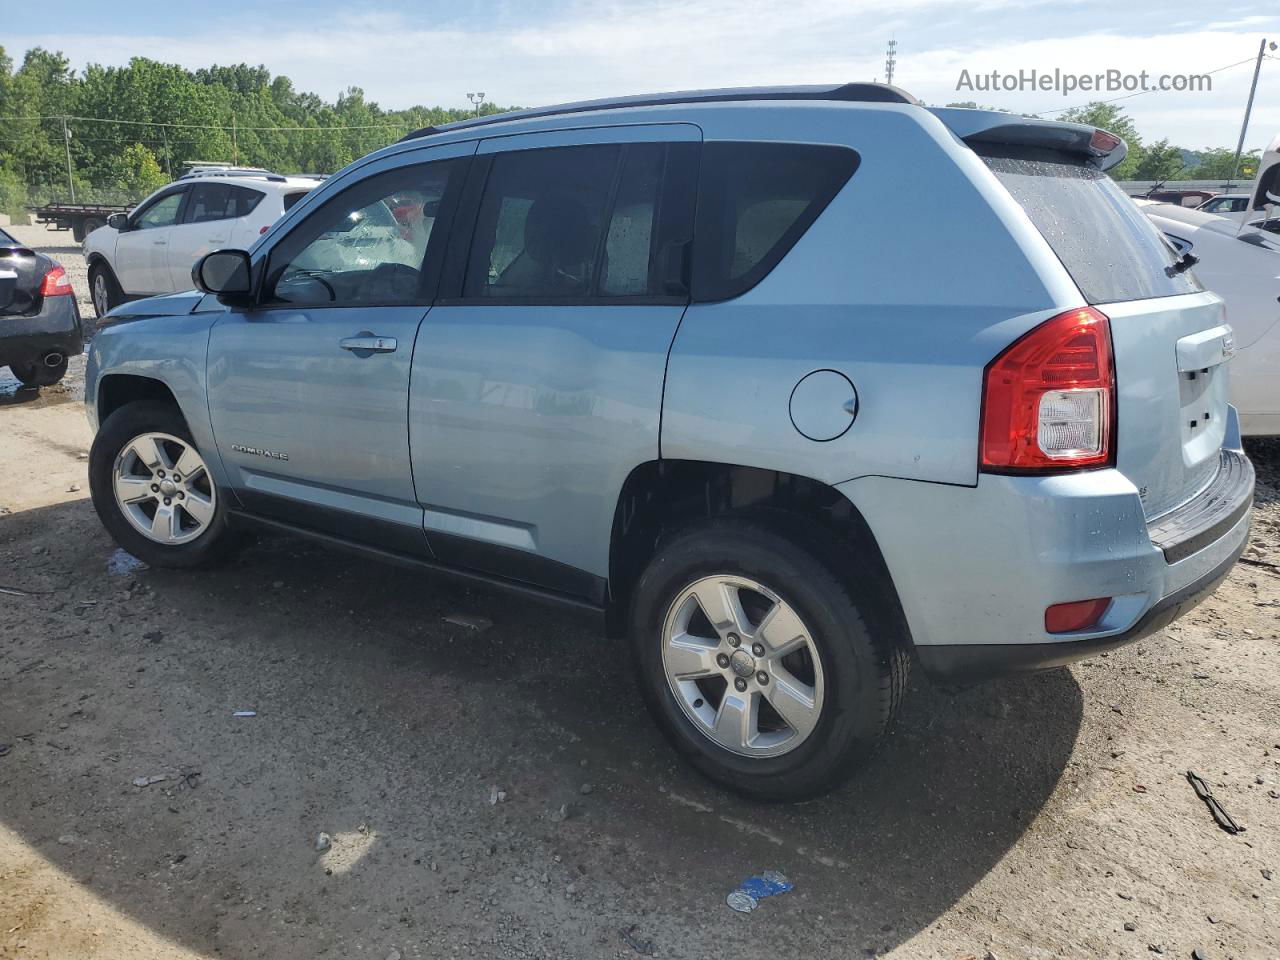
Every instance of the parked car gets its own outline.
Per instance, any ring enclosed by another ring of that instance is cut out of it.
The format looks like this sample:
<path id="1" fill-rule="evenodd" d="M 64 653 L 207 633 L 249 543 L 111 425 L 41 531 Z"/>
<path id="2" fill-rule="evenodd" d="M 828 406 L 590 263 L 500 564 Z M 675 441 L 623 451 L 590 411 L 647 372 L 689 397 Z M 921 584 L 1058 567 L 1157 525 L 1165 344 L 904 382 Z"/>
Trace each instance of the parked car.
<path id="1" fill-rule="evenodd" d="M 952 681 L 1055 666 L 1145 637 L 1191 609 L 1230 569 L 1247 540 L 1254 478 L 1226 392 L 1232 336 L 1221 305 L 1103 171 L 1125 155 L 1123 141 L 1095 128 L 967 109 L 927 109 L 893 86 L 855 84 L 685 93 L 573 104 L 423 129 L 347 167 L 303 200 L 249 249 L 208 253 L 195 268 L 198 292 L 118 307 L 92 342 L 85 402 L 96 432 L 89 463 L 92 499 L 105 527 L 127 551 L 156 566 L 197 567 L 233 550 L 239 530 L 260 524 L 599 611 L 608 630 L 629 635 L 633 657 L 617 664 L 634 675 L 659 726 L 681 754 L 714 780 L 757 798 L 798 799 L 831 788 L 877 743 L 902 699 L 913 658 L 932 676 Z M 353 224 L 417 204 L 435 215 L 413 238 L 415 258 L 330 258 L 333 239 Z"/>
<path id="2" fill-rule="evenodd" d="M 1195 209 L 1202 212 L 1215 215 L 1242 222 L 1257 215 L 1250 209 L 1251 194 L 1223 194 L 1212 198 L 1199 205 Z"/>
<path id="3" fill-rule="evenodd" d="M 83 353 L 81 320 L 74 291 L 63 267 L 54 260 L 23 245 L 0 228 L 0 367 L 8 367 L 12 375 L 27 387 L 47 386 L 59 382 L 66 373 L 69 357 Z"/>
<path id="4" fill-rule="evenodd" d="M 1218 195 L 1213 191 L 1193 189 L 1154 189 L 1141 196 L 1146 199 L 1178 205 L 1190 208 L 1196 208 L 1206 202 L 1210 201 Z"/>
<path id="5" fill-rule="evenodd" d="M 1204 285 L 1224 299 L 1237 353 L 1231 364 L 1229 399 L 1239 411 L 1242 435 L 1280 436 L 1280 237 L 1248 228 L 1241 230 L 1238 222 L 1195 210 L 1139 200 L 1142 210 L 1174 246 L 1180 256 L 1190 253 L 1197 258 L 1193 270 Z"/>
<path id="6" fill-rule="evenodd" d="M 247 247 L 320 181 L 316 178 L 290 177 L 251 169 L 202 167 L 151 194 L 127 214 L 111 214 L 104 226 L 90 232 L 82 242 L 88 268 L 91 297 L 98 318 L 126 300 L 184 290 L 191 286 L 191 267 L 205 253 L 224 246 Z"/>

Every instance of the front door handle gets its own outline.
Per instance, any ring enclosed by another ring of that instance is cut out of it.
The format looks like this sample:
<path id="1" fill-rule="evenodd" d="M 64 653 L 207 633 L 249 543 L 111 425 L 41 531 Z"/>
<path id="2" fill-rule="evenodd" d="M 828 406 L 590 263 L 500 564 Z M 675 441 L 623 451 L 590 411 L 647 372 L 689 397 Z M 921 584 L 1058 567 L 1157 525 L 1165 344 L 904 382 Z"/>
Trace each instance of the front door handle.
<path id="1" fill-rule="evenodd" d="M 398 344 L 396 338 L 380 336 L 369 333 L 362 333 L 356 336 L 345 338 L 339 341 L 339 345 L 342 349 L 350 351 L 358 356 L 368 356 L 375 353 L 388 353 L 396 351 Z"/>

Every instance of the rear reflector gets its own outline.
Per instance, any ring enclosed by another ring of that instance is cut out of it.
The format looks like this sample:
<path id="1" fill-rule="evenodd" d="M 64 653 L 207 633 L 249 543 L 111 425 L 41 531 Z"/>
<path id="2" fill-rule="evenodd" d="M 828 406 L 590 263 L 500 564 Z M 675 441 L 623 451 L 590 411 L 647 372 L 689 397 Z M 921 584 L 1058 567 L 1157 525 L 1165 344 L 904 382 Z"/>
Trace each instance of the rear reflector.
<path id="1" fill-rule="evenodd" d="M 39 293 L 42 297 L 74 295 L 74 291 L 64 269 L 60 266 L 56 266 L 44 275 Z"/>
<path id="2" fill-rule="evenodd" d="M 1065 633 L 1081 631 L 1094 627 L 1106 612 L 1111 603 L 1110 597 L 1052 605 L 1045 610 L 1045 628 L 1048 633 Z"/>
<path id="3" fill-rule="evenodd" d="M 1004 350 L 986 369 L 983 394 L 980 463 L 989 472 L 1052 472 L 1113 463 L 1114 367 L 1108 318 L 1090 306 L 1060 314 L 1034 328 Z"/>

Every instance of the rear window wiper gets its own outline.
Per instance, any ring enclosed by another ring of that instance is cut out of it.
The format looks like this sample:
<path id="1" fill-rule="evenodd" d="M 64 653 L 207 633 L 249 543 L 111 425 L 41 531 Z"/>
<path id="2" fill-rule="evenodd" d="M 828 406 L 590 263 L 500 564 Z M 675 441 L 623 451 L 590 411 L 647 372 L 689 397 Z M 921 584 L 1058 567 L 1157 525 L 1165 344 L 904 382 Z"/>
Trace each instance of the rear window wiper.
<path id="1" fill-rule="evenodd" d="M 1189 269 L 1199 262 L 1199 258 L 1189 251 L 1187 251 L 1180 256 L 1173 264 L 1166 266 L 1165 271 L 1169 277 L 1173 277 Z"/>

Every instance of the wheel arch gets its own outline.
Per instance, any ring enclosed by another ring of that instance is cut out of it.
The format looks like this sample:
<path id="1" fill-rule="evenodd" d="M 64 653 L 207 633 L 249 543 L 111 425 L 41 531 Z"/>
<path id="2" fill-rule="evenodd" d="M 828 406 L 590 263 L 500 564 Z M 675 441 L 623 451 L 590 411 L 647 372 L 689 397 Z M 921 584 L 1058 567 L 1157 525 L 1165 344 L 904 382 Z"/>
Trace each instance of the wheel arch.
<path id="1" fill-rule="evenodd" d="M 650 558 L 665 539 L 696 522 L 739 515 L 770 525 L 777 533 L 817 551 L 839 577 L 872 581 L 874 594 L 880 601 L 883 626 L 910 641 L 910 633 L 892 577 L 873 532 L 855 505 L 835 487 L 809 477 L 775 470 L 726 463 L 683 460 L 661 460 L 642 463 L 630 472 L 619 494 L 611 534 L 606 626 L 610 635 L 619 636 L 626 632 L 633 589 Z"/>
<path id="2" fill-rule="evenodd" d="M 109 373 L 102 376 L 97 384 L 96 401 L 97 419 L 100 424 L 116 410 L 128 403 L 143 400 L 149 400 L 170 404 L 181 413 L 181 406 L 171 388 L 161 380 L 133 373 Z"/>

